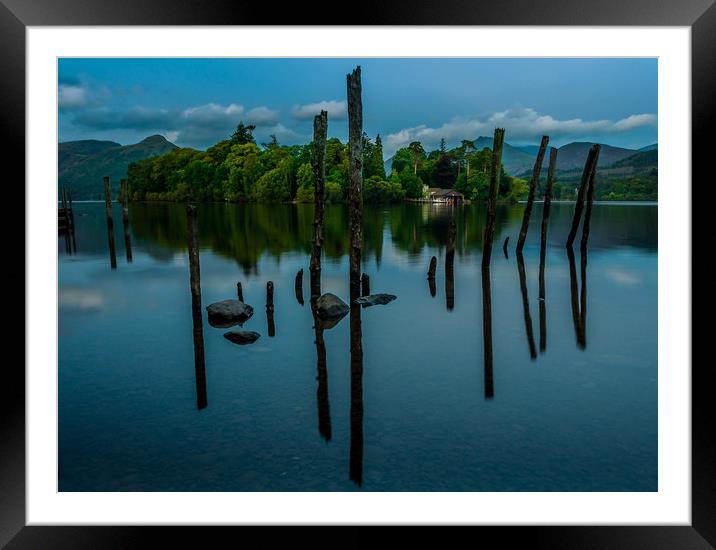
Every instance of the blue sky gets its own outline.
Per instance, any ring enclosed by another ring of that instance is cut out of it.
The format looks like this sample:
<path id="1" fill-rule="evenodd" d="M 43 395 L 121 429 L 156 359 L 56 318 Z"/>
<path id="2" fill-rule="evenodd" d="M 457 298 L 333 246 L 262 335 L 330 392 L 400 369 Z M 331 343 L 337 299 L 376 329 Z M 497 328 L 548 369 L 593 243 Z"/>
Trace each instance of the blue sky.
<path id="1" fill-rule="evenodd" d="M 468 59 L 379 58 L 363 59 L 333 58 L 311 59 L 72 59 L 58 60 L 59 140 L 106 139 L 129 145 L 153 134 L 162 134 L 177 145 L 204 148 L 228 136 L 240 120 L 257 125 L 255 135 L 259 144 L 275 134 L 281 144 L 310 142 L 313 117 L 322 107 L 329 112 L 329 135 L 346 140 L 345 75 L 357 65 L 362 66 L 364 128 L 369 135 L 382 134 L 386 157 L 411 141 L 420 140 L 430 150 L 444 137 L 450 146 L 491 133 L 496 126 L 506 128 L 506 141 L 512 144 L 537 144 L 541 135 L 550 135 L 552 145 L 559 146 L 572 141 L 596 141 L 617 146 L 636 148 L 657 142 L 657 59 Z"/>

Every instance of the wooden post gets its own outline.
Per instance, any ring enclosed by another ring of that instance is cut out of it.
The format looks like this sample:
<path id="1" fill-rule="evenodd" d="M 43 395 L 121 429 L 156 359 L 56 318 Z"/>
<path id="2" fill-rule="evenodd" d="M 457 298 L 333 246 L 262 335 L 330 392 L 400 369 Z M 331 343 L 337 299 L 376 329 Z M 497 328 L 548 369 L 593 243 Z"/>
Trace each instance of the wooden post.
<path id="1" fill-rule="evenodd" d="M 350 394 L 350 446 L 349 469 L 349 478 L 358 486 L 362 486 L 363 462 L 363 418 L 364 414 L 363 403 L 363 388 L 362 384 L 363 366 L 362 332 L 361 319 L 361 308 L 357 305 L 351 303 L 350 316 L 350 367 L 351 371 Z"/>
<path id="2" fill-rule="evenodd" d="M 362 296 L 366 296 L 370 295 L 370 280 L 369 276 L 365 273 L 364 272 L 361 276 L 361 294 Z"/>
<path id="3" fill-rule="evenodd" d="M 303 285 L 303 267 L 297 273 L 295 279 L 295 292 L 296 298 L 299 304 L 303 306 L 304 305 L 303 292 L 302 283 Z"/>
<path id="4" fill-rule="evenodd" d="M 501 172 L 501 160 L 504 137 L 504 129 L 496 128 L 494 132 L 491 173 L 486 222 L 483 241 L 482 262 L 482 267 L 490 267 L 492 246 L 494 236 L 496 203 Z"/>
<path id="5" fill-rule="evenodd" d="M 236 284 L 237 288 L 237 293 L 238 301 L 243 302 L 244 302 L 244 300 L 242 288 L 242 284 L 239 280 Z"/>
<path id="6" fill-rule="evenodd" d="M 313 154 L 313 168 L 315 181 L 314 204 L 314 235 L 310 265 L 311 287 L 311 299 L 316 300 L 320 295 L 321 252 L 323 241 L 323 234 L 325 187 L 325 161 L 327 126 L 327 111 L 322 111 L 314 119 Z"/>
<path id="7" fill-rule="evenodd" d="M 266 289 L 267 290 L 266 297 L 266 308 L 268 329 L 268 333 L 269 337 L 275 337 L 274 308 L 273 298 L 274 290 L 274 285 L 272 281 L 268 281 Z"/>
<path id="8" fill-rule="evenodd" d="M 533 170 L 532 177 L 530 183 L 528 197 L 524 212 L 516 250 L 519 254 L 523 249 L 528 230 L 534 199 L 544 158 L 545 151 L 549 140 L 549 136 L 543 136 L 541 142 Z"/>
<path id="9" fill-rule="evenodd" d="M 110 255 L 111 268 L 116 269 L 117 265 L 114 235 L 113 222 L 112 207 L 110 185 L 110 181 L 108 176 L 104 176 L 103 180 L 107 221 L 108 235 L 108 240 Z"/>
<path id="10" fill-rule="evenodd" d="M 454 218 L 451 216 L 449 220 L 448 229 L 448 241 L 446 255 L 445 275 L 446 285 L 446 307 L 449 312 L 454 308 L 454 260 L 457 231 L 456 224 Z"/>
<path id="11" fill-rule="evenodd" d="M 508 250 L 509 234 L 505 239 L 503 243 L 503 253 L 506 259 L 509 259 Z"/>
<path id="12" fill-rule="evenodd" d="M 556 168 L 557 155 L 558 150 L 551 146 L 548 172 L 544 197 L 542 216 L 540 246 L 539 285 L 539 308 L 540 330 L 540 352 L 546 351 L 546 322 L 545 271 L 547 235 L 553 188 L 554 176 Z"/>
<path id="13" fill-rule="evenodd" d="M 128 203 L 128 184 L 126 179 L 121 179 L 122 199 L 122 207 L 123 225 L 126 257 L 128 264 L 133 262 L 132 253 L 131 240 L 129 230 Z"/>
<path id="14" fill-rule="evenodd" d="M 489 265 L 481 268 L 482 278 L 483 316 L 483 338 L 484 360 L 484 395 L 485 399 L 491 399 L 494 397 L 493 376 L 493 361 L 492 338 L 491 309 L 491 296 L 490 269 Z"/>
<path id="15" fill-rule="evenodd" d="M 584 215 L 583 231 L 581 241 L 581 247 L 582 255 L 586 255 L 586 249 L 589 236 L 591 216 L 595 189 L 595 180 L 599 155 L 600 151 L 600 146 L 596 145 L 597 149 L 592 169 L 589 180 L 588 188 L 586 196 L 586 209 Z"/>
<path id="16" fill-rule="evenodd" d="M 347 87 L 349 139 L 348 147 L 349 165 L 349 191 L 348 195 L 350 240 L 350 266 L 349 273 L 350 299 L 351 303 L 360 296 L 360 279 L 362 244 L 362 174 L 363 152 L 362 142 L 363 138 L 361 87 L 361 69 L 359 65 L 352 73 L 347 75 Z"/>
<path id="17" fill-rule="evenodd" d="M 581 218 L 582 212 L 584 208 L 584 203 L 590 180 L 592 171 L 596 168 L 596 162 L 600 146 L 594 143 L 590 149 L 586 160 L 577 196 L 572 224 L 566 244 L 567 247 L 571 247 L 575 238 Z"/>
<path id="18" fill-rule="evenodd" d="M 67 192 L 69 204 L 69 219 L 71 228 L 73 232 L 73 241 L 74 239 L 74 223 L 73 206 L 71 190 L 69 189 L 68 188 Z"/>
<path id="19" fill-rule="evenodd" d="M 192 301 L 192 311 L 194 354 L 197 401 L 197 409 L 204 409 L 207 405 L 204 345 L 203 334 L 203 322 L 201 300 L 200 265 L 197 232 L 197 214 L 196 207 L 192 205 L 187 205 L 187 232 L 190 278 L 190 286 Z"/>
<path id="20" fill-rule="evenodd" d="M 516 252 L 517 258 L 518 269 L 523 306 L 523 313 L 525 324 L 529 350 L 531 359 L 536 359 L 537 355 L 534 338 L 533 330 L 526 279 L 526 274 L 522 252 Z"/>
<path id="21" fill-rule="evenodd" d="M 437 262 L 437 258 L 434 256 L 432 256 L 430 261 L 429 268 L 427 275 L 428 280 L 429 279 L 435 279 L 436 268 Z"/>

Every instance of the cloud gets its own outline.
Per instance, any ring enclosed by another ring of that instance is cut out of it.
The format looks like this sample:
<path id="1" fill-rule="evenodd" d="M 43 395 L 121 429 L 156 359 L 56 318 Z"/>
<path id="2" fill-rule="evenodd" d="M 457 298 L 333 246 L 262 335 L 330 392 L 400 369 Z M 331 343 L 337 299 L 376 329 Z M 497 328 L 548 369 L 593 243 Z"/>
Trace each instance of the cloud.
<path id="1" fill-rule="evenodd" d="M 262 126 L 273 125 L 278 123 L 280 116 L 279 112 L 275 110 L 272 110 L 264 106 L 260 106 L 252 109 L 246 113 L 246 121 L 251 124 L 258 126 Z"/>
<path id="2" fill-rule="evenodd" d="M 385 137 L 383 141 L 385 150 L 389 154 L 413 141 L 419 141 L 430 147 L 436 146 L 442 138 L 451 143 L 455 143 L 462 139 L 473 139 L 483 135 L 490 136 L 496 127 L 503 127 L 506 131 L 506 140 L 512 142 L 537 141 L 543 135 L 548 135 L 552 138 L 574 138 L 622 133 L 644 126 L 655 125 L 658 117 L 654 114 L 634 114 L 615 122 L 607 119 L 589 121 L 578 118 L 561 120 L 548 115 L 541 114 L 531 108 L 517 107 L 503 111 L 495 112 L 485 116 L 469 118 L 457 117 L 439 127 L 430 127 L 423 125 L 402 129 Z"/>
<path id="3" fill-rule="evenodd" d="M 81 86 L 75 85 L 60 84 L 58 88 L 58 105 L 60 109 L 71 109 L 86 106 L 88 99 L 86 89 Z"/>
<path id="4" fill-rule="evenodd" d="M 341 101 L 333 100 L 325 100 L 315 103 L 300 105 L 294 105 L 291 112 L 293 117 L 299 119 L 309 119 L 319 114 L 321 110 L 327 111 L 329 119 L 342 119 L 347 117 L 347 103 L 345 100 Z"/>

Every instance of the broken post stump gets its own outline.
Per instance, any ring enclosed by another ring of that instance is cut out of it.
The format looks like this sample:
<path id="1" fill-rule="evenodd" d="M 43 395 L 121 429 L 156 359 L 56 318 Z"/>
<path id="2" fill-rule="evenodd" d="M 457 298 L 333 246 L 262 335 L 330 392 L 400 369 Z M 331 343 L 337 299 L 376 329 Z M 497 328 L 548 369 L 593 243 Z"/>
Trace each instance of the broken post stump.
<path id="1" fill-rule="evenodd" d="M 296 298 L 299 304 L 303 306 L 304 305 L 303 292 L 303 286 L 302 288 L 303 280 L 303 267 L 297 273 L 295 279 L 295 292 Z"/>
<path id="2" fill-rule="evenodd" d="M 578 191 L 572 223 L 566 244 L 567 248 L 571 248 L 576 235 L 584 207 L 584 203 L 588 189 L 590 177 L 591 179 L 592 170 L 596 169 L 596 164 L 600 146 L 594 143 L 590 149 L 586 160 Z"/>
<path id="3" fill-rule="evenodd" d="M 535 162 L 532 177 L 530 183 L 527 202 L 524 210 L 522 223 L 518 239 L 516 251 L 520 254 L 523 249 L 527 234 L 535 195 L 544 158 L 545 151 L 549 140 L 549 136 L 543 136 L 541 142 Z"/>
<path id="4" fill-rule="evenodd" d="M 323 241 L 324 206 L 325 190 L 325 162 L 327 127 L 327 112 L 322 110 L 314 119 L 313 150 L 312 163 L 315 181 L 314 204 L 314 235 L 310 262 L 311 292 L 311 300 L 316 300 L 320 295 L 321 252 Z"/>
<path id="5" fill-rule="evenodd" d="M 110 183 L 109 176 L 104 176 L 103 179 L 105 202 L 107 222 L 108 238 L 108 243 L 109 247 L 111 268 L 115 270 L 117 266 L 114 234 L 112 209 Z"/>
<path id="6" fill-rule="evenodd" d="M 482 267 L 489 267 L 491 260 L 491 256 L 495 227 L 495 220 L 496 204 L 501 172 L 501 161 L 504 136 L 504 129 L 496 128 L 494 132 L 490 184 L 487 208 L 486 224 L 483 239 Z"/>
<path id="7" fill-rule="evenodd" d="M 581 247 L 582 255 L 586 257 L 586 249 L 590 231 L 590 225 L 593 202 L 595 190 L 596 176 L 597 167 L 600 150 L 600 147 L 597 143 L 597 152 L 596 150 L 595 158 L 589 180 L 588 189 L 586 195 L 586 207 L 584 215 L 583 231 L 581 241 Z"/>
<path id="8" fill-rule="evenodd" d="M 428 271 L 427 275 L 428 279 L 433 279 L 434 281 L 436 270 L 437 262 L 437 258 L 434 256 L 432 256 L 430 262 Z"/>
<path id="9" fill-rule="evenodd" d="M 267 317 L 268 333 L 269 337 L 275 336 L 274 308 L 273 296 L 274 294 L 274 285 L 272 281 L 268 281 L 266 289 L 267 290 L 266 297 L 266 309 Z"/>
<path id="10" fill-rule="evenodd" d="M 363 273 L 361 277 L 361 296 L 366 296 L 370 295 L 370 281 L 369 276 L 365 273 Z"/>
<path id="11" fill-rule="evenodd" d="M 244 300 L 242 288 L 242 284 L 239 280 L 236 284 L 237 288 L 237 295 L 238 299 L 240 302 L 244 302 Z"/>

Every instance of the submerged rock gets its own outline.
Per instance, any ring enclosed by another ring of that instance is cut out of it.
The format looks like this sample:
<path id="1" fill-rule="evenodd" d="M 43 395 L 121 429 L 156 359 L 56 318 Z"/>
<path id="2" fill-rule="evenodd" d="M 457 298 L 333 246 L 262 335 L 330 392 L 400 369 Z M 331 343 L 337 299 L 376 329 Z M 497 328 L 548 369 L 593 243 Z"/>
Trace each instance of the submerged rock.
<path id="1" fill-rule="evenodd" d="M 237 300 L 230 299 L 210 304 L 207 308 L 209 324 L 214 327 L 224 328 L 236 325 L 241 325 L 253 315 L 253 307 Z"/>
<path id="2" fill-rule="evenodd" d="M 335 295 L 331 293 L 325 293 L 316 300 L 316 315 L 323 320 L 336 320 L 341 318 L 347 314 L 350 309 L 348 305 Z"/>
<path id="3" fill-rule="evenodd" d="M 369 307 L 375 305 L 383 305 L 395 300 L 397 296 L 389 294 L 374 294 L 358 298 L 353 302 L 361 305 L 364 307 Z"/>
<path id="4" fill-rule="evenodd" d="M 259 333 L 252 331 L 230 331 L 224 334 L 224 336 L 226 339 L 236 344 L 243 345 L 250 344 L 256 341 L 260 337 Z"/>

